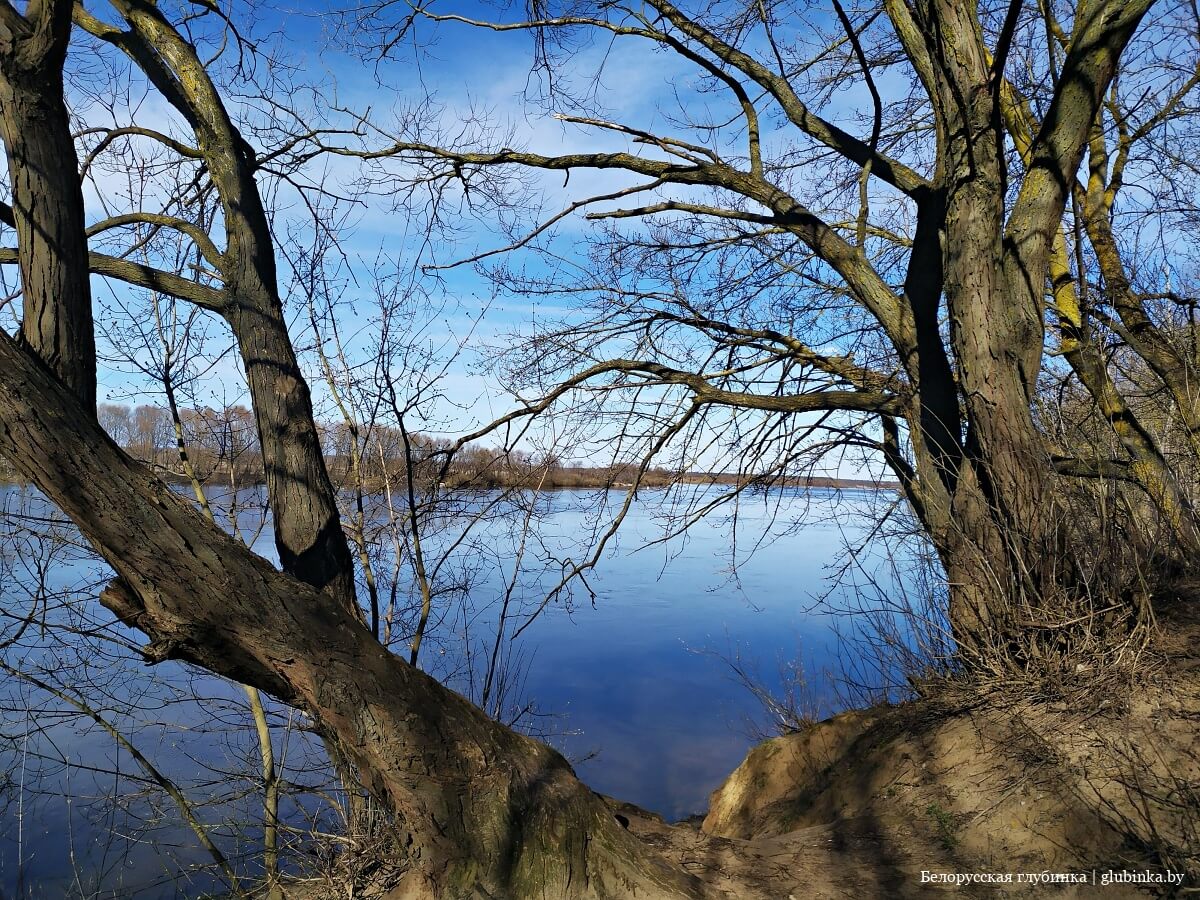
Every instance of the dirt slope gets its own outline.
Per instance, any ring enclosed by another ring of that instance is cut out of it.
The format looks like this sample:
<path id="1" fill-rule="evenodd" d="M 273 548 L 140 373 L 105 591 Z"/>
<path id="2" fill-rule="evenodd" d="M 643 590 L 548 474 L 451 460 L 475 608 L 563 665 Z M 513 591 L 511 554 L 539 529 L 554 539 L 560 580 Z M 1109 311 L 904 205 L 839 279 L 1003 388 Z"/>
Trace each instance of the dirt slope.
<path id="1" fill-rule="evenodd" d="M 1058 691 L 1033 694 L 1013 689 L 968 694 L 947 685 L 937 696 L 897 707 L 845 713 L 807 730 L 761 743 L 715 793 L 700 829 L 668 828 L 643 817 L 630 825 L 684 867 L 704 873 L 735 897 L 919 897 L 947 893 L 981 897 L 1009 894 L 1109 898 L 1200 894 L 1200 603 L 1179 603 L 1161 614 L 1160 635 L 1138 678 L 1119 682 L 1081 676 Z M 1088 878 L 1087 883 L 940 886 L 921 879 L 923 873 L 1012 873 L 1067 873 Z M 1174 887 L 1100 883 L 1108 870 L 1173 874 L 1182 881 Z"/>
<path id="2" fill-rule="evenodd" d="M 1200 604 L 1192 599 L 1160 611 L 1159 636 L 1133 679 L 1083 672 L 1055 687 L 971 690 L 944 684 L 923 699 L 899 706 L 847 712 L 805 730 L 760 743 L 714 794 L 705 820 L 673 825 L 632 805 L 609 801 L 617 820 L 669 859 L 732 898 L 816 900 L 949 896 L 1129 897 L 1200 896 Z M 1180 877 L 1176 885 L 1101 884 L 1104 874 L 1114 870 Z M 1013 884 L 940 884 L 922 875 L 1012 875 Z M 348 896 L 345 884 L 308 882 L 288 896 Z M 387 896 L 386 883 L 356 884 L 350 897 Z M 1075 875 L 1082 883 L 1043 883 L 1054 874 Z M 1020 874 L 1039 879 L 1019 884 Z"/>

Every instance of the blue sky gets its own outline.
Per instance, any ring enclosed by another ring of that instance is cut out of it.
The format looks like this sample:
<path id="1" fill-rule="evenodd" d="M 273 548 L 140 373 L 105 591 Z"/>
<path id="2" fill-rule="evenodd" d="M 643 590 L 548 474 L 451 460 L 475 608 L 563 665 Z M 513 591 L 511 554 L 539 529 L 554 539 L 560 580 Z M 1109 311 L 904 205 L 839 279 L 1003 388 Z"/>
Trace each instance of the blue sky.
<path id="1" fill-rule="evenodd" d="M 415 34 L 420 47 L 400 46 L 390 59 L 376 63 L 363 51 L 338 42 L 337 21 L 324 3 L 261 5 L 253 29 L 265 49 L 293 67 L 292 80 L 314 86 L 326 102 L 365 111 L 385 130 L 395 115 L 432 98 L 446 131 L 456 132 L 464 119 L 478 115 L 506 136 L 502 143 L 550 154 L 602 149 L 647 152 L 624 137 L 558 121 L 535 102 L 542 75 L 532 68 L 532 39 L 526 32 L 499 34 L 453 23 L 424 23 Z M 424 339 L 434 344 L 473 332 L 476 349 L 465 352 L 447 372 L 443 386 L 449 402 L 438 405 L 429 419 L 448 432 L 471 427 L 510 409 L 512 402 L 484 371 L 495 346 L 511 344 L 511 333 L 527 329 L 533 317 L 556 317 L 569 309 L 569 301 L 501 295 L 471 265 L 438 271 L 436 314 L 421 326 Z M 728 93 L 698 93 L 698 70 L 675 55 L 657 51 L 640 39 L 599 36 L 581 42 L 571 58 L 573 71 L 557 73 L 567 83 L 588 76 L 601 64 L 606 116 L 622 123 L 692 137 L 670 123 L 673 115 L 705 116 L 715 120 L 737 117 Z M 345 339 L 361 348 L 371 344 L 371 269 L 383 254 L 393 256 L 400 266 L 411 263 L 417 248 L 411 224 L 380 196 L 351 211 L 343 245 L 348 261 L 338 323 Z M 422 260 L 446 264 L 507 243 L 490 210 L 462 205 L 450 240 L 440 234 Z M 561 175 L 531 176 L 548 212 L 558 212 L 569 200 L 626 186 L 638 179 L 625 174 L 576 170 L 565 185 Z M 245 402 L 235 355 L 227 354 L 213 364 L 197 394 L 197 403 Z M 153 401 L 155 390 L 126 365 L 110 362 L 101 373 L 101 396 L 121 402 Z M 186 136 L 187 131 L 159 97 L 135 85 L 136 121 Z M 853 114 L 867 100 L 865 87 L 853 85 L 835 95 L 824 111 L 854 128 Z M 330 157 L 318 164 L 334 183 L 350 184 L 360 171 L 355 161 Z M 555 247 L 570 254 L 589 225 L 577 216 L 558 226 Z M 468 16 L 514 18 L 520 10 L 501 11 L 470 1 L 441 7 Z M 286 195 L 277 230 L 310 228 L 302 209 Z M 136 304 L 122 287 L 97 280 L 96 297 L 102 305 Z M 305 358 L 321 411 L 332 413 L 311 355 Z M 764 143 L 778 145 L 788 132 L 765 120 Z M 296 342 L 302 348 L 310 342 L 302 311 L 296 308 Z M 106 214 L 96 191 L 89 193 L 89 218 L 94 221 Z M 739 152 L 744 138 L 738 128 L 726 129 L 726 144 Z M 101 181 L 101 192 L 119 189 L 122 176 L 112 172 Z M 540 266 L 531 255 L 512 255 L 513 265 Z M 224 325 L 212 322 L 213 346 L 221 345 Z"/>
<path id="2" fill-rule="evenodd" d="M 371 109 L 382 126 L 388 127 L 388 110 L 422 102 L 431 94 L 450 126 L 469 109 L 478 110 L 505 129 L 511 129 L 519 144 L 551 154 L 596 147 L 597 143 L 580 129 L 557 121 L 522 102 L 521 94 L 530 83 L 531 43 L 526 34 L 496 35 L 465 26 L 435 26 L 436 35 L 421 34 L 422 47 L 415 64 L 412 52 L 399 52 L 406 58 L 364 65 L 361 56 L 338 46 L 328 33 L 335 24 L 317 3 L 275 11 L 265 8 L 257 27 L 260 33 L 283 29 L 276 43 L 304 79 L 322 84 L 328 96 L 336 96 L 339 105 L 359 110 Z M 496 297 L 491 284 L 467 264 L 438 272 L 444 292 L 464 309 L 450 320 L 457 332 L 471 327 L 471 321 L 485 305 L 489 311 L 480 334 L 496 336 L 526 324 L 536 305 L 522 298 Z M 370 205 L 353 210 L 345 247 L 355 261 L 359 284 L 369 296 L 367 270 L 381 252 L 396 255 L 402 263 L 415 252 L 414 242 L 401 239 L 408 225 L 378 197 Z M 472 221 L 481 210 L 464 209 L 455 222 L 457 241 L 438 244 L 429 262 L 445 264 L 507 243 L 490 222 Z M 582 171 L 572 174 L 570 190 L 555 189 L 556 178 L 544 179 L 550 210 L 572 193 L 609 189 L 610 185 L 630 183 L 630 176 Z M 626 83 L 618 87 L 625 96 L 645 97 L 648 103 L 669 84 L 671 72 L 655 71 L 656 66 L 625 66 Z M 151 94 L 139 107 L 138 121 L 173 119 L 163 103 Z M 330 171 L 348 180 L 358 175 L 357 163 L 333 158 L 327 162 Z M 104 378 L 116 395 L 126 394 L 135 386 L 117 370 Z M 601 136 L 604 145 L 625 150 L 627 143 Z M 585 227 L 576 220 L 563 223 L 566 231 Z M 634 102 L 623 111 L 637 113 L 641 103 Z M 114 288 L 97 283 L 101 297 Z M 93 204 L 92 219 L 101 216 Z"/>
<path id="3" fill-rule="evenodd" d="M 646 152 L 623 137 L 558 121 L 536 102 L 542 75 L 532 67 L 532 37 L 523 31 L 501 34 L 452 23 L 426 23 L 417 29 L 415 41 L 398 45 L 392 57 L 380 63 L 368 51 L 342 43 L 336 13 L 320 1 L 258 5 L 252 31 L 264 51 L 294 69 L 285 76 L 316 91 L 324 102 L 366 112 L 386 131 L 395 117 L 432 97 L 445 133 L 456 134 L 464 120 L 476 115 L 505 136 L 481 143 L 523 147 L 550 154 L 584 150 L 617 149 Z M 438 272 L 436 314 L 419 325 L 424 340 L 435 345 L 471 331 L 480 350 L 467 352 L 448 370 L 444 384 L 448 399 L 432 416 L 447 432 L 470 427 L 511 407 L 485 370 L 497 346 L 512 345 L 511 333 L 527 329 L 535 315 L 543 320 L 569 310 L 569 300 L 502 295 L 469 264 Z M 672 115 L 737 119 L 728 92 L 699 93 L 696 67 L 637 38 L 611 39 L 603 34 L 580 42 L 558 77 L 578 85 L 603 62 L 602 93 L 606 117 L 641 127 L 691 136 L 671 124 Z M 371 268 L 385 253 L 401 268 L 418 257 L 413 224 L 378 196 L 351 210 L 343 237 L 350 268 L 342 273 L 340 320 L 343 336 L 361 349 L 370 343 Z M 420 260 L 445 264 L 507 243 L 487 205 L 456 208 L 453 234 L 438 234 Z M 636 179 L 618 173 L 575 170 L 566 186 L 561 175 L 529 176 L 549 215 L 572 199 L 628 185 Z M 867 133 L 859 112 L 867 106 L 867 91 L 859 78 L 843 78 L 818 109 L 857 135 Z M 234 355 L 228 354 L 214 364 L 196 401 L 216 403 L 244 400 Z M 135 83 L 124 103 L 136 108 L 136 121 L 186 136 L 186 130 L 159 97 Z M 110 363 L 102 373 L 102 393 L 127 403 L 147 399 L 146 384 L 123 366 Z M 520 18 L 521 8 L 496 9 L 473 0 L 439 0 L 439 9 L 482 18 Z M 335 186 L 348 186 L 360 171 L 354 160 L 327 158 L 312 164 L 314 173 L 322 168 Z M 574 253 L 590 226 L 577 216 L 558 225 L 555 250 Z M 312 228 L 295 197 L 285 193 L 277 222 L 279 230 Z M 824 7 L 798 6 L 795 31 L 836 28 Z M 123 173 L 105 174 L 99 191 L 89 191 L 89 216 L 93 221 L 106 214 L 100 196 L 121 190 Z M 793 132 L 767 117 L 764 121 L 766 152 L 786 146 Z M 102 306 L 129 299 L 123 288 L 97 280 L 96 295 Z M 809 173 L 800 194 L 811 207 L 821 210 L 824 189 Z M 78 69 L 96 68 L 86 49 L 78 44 L 72 64 Z M 744 139 L 737 125 L 723 130 L 723 146 L 736 148 Z M 901 94 L 907 86 L 886 76 L 880 84 L 885 96 Z M 310 356 L 306 358 L 317 398 L 327 399 Z M 515 265 L 541 266 L 536 257 L 518 252 L 508 258 Z M 297 309 L 297 346 L 312 344 Z M 873 210 L 896 199 L 879 187 L 872 199 Z M 1169 248 L 1149 247 L 1153 262 L 1172 258 Z M 1138 241 L 1161 244 L 1164 232 L 1153 231 Z M 82 112 L 81 96 L 76 89 L 69 99 Z M 220 343 L 221 323 L 213 323 L 214 343 Z M 455 188 L 449 189 L 450 206 L 456 206 Z M 88 6 L 98 13 L 104 6 L 96 0 Z"/>

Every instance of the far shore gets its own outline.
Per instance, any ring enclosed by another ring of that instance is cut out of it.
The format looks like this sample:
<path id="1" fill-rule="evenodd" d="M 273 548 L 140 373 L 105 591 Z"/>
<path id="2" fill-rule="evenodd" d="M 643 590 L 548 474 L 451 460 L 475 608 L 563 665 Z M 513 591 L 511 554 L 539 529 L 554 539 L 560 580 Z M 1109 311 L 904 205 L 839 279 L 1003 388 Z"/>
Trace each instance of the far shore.
<path id="1" fill-rule="evenodd" d="M 507 471 L 474 473 L 469 476 L 451 475 L 439 486 L 452 490 L 534 489 L 548 491 L 601 489 L 628 490 L 635 483 L 625 471 L 615 476 L 610 468 L 564 468 L 548 473 L 544 478 L 537 471 L 518 474 Z M 822 476 L 773 478 L 761 481 L 738 474 L 689 472 L 682 475 L 652 470 L 638 482 L 638 490 L 662 490 L 682 484 L 736 486 L 754 493 L 766 493 L 779 489 L 806 489 L 898 491 L 902 488 L 897 481 L 853 479 Z M 209 475 L 200 482 L 207 486 L 247 488 L 264 485 L 265 477 L 261 471 L 238 472 L 232 479 L 227 471 Z M 185 474 L 160 467 L 157 474 L 171 484 L 187 484 L 189 479 Z M 28 483 L 12 470 L 0 471 L 0 484 L 19 485 Z M 364 486 L 368 492 L 382 491 L 385 485 L 382 478 L 369 478 Z M 334 481 L 344 489 L 350 486 L 347 479 L 331 465 Z"/>

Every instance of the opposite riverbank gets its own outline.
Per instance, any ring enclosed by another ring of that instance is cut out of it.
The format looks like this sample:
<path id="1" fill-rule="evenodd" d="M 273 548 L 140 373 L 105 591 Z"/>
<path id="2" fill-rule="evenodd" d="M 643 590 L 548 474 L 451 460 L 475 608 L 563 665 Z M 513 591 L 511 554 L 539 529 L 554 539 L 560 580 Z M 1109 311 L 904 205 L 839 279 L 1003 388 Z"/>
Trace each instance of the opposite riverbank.
<path id="1" fill-rule="evenodd" d="M 545 473 L 488 472 L 450 475 L 438 486 L 451 490 L 534 489 L 541 491 L 627 489 L 634 486 L 635 473 L 605 468 L 564 468 Z M 738 487 L 755 492 L 782 489 L 815 489 L 881 491 L 900 491 L 900 483 L 886 480 L 852 479 L 820 476 L 804 477 L 776 477 L 760 480 L 730 473 L 687 472 L 682 474 L 653 469 L 636 479 L 639 489 L 661 490 L 676 485 L 717 486 Z M 229 472 L 214 473 L 201 480 L 202 486 L 225 490 L 233 486 L 242 489 L 265 486 L 265 477 L 260 470 L 239 470 L 231 477 Z M 191 483 L 187 475 L 169 468 L 155 466 L 158 476 L 170 484 L 183 485 Z M 27 485 L 27 481 L 0 461 L 0 485 Z M 364 479 L 363 490 L 369 493 L 383 492 L 389 482 L 379 477 Z M 349 489 L 347 475 L 331 464 L 331 473 L 342 489 Z M 398 474 L 391 479 L 393 489 L 404 481 Z"/>

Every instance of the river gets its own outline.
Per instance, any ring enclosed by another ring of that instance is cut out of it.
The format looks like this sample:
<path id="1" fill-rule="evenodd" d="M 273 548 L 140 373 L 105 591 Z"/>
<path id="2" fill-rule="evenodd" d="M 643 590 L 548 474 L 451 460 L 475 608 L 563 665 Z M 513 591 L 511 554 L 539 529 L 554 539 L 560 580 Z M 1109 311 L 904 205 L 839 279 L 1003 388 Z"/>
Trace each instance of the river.
<path id="1" fill-rule="evenodd" d="M 861 651 L 839 639 L 858 625 L 845 611 L 860 604 L 867 575 L 885 592 L 896 583 L 879 542 L 866 541 L 869 518 L 895 498 L 883 493 L 813 489 L 751 497 L 689 527 L 686 536 L 660 542 L 666 510 L 653 491 L 634 502 L 620 531 L 569 605 L 552 601 L 513 645 L 521 664 L 515 697 L 535 711 L 521 721 L 565 753 L 592 789 L 642 806 L 673 820 L 705 811 L 708 796 L 773 720 L 734 673 L 735 662 L 778 694 L 789 670 L 808 673 L 802 708 L 824 715 L 846 701 L 846 682 L 879 677 L 852 656 Z M 210 862 L 170 801 L 146 784 L 146 773 L 106 731 L 44 692 L 1 673 L 4 710 L 0 717 L 0 764 L 10 780 L 0 797 L 0 897 L 160 897 L 193 895 L 212 883 L 197 867 Z M 178 665 L 140 666 L 135 654 L 93 636 L 107 615 L 88 600 L 107 573 L 90 555 L 61 543 L 52 548 L 11 527 L 5 542 L 3 607 L 7 614 L 0 640 L 10 639 L 31 607 L 42 611 L 3 658 L 70 691 L 88 683 L 87 699 L 164 774 L 186 787 L 210 833 L 236 869 L 257 848 L 258 830 L 232 821 L 252 818 L 255 749 L 240 688 Z M 595 493 L 563 491 L 548 494 L 540 516 L 537 558 L 560 558 L 592 528 Z M 313 742 L 293 716 L 291 728 L 276 728 L 276 751 L 289 775 L 303 782 Z M 476 632 L 493 618 L 508 578 L 504 551 L 495 553 L 500 566 L 475 577 Z M 516 586 L 519 597 L 506 636 L 522 623 L 558 575 L 551 566 Z M 328 807 L 312 795 L 285 802 L 284 816 L 296 827 L 330 827 Z M 430 645 L 427 665 L 449 671 L 458 633 L 452 617 L 442 623 L 443 636 Z M 865 543 L 854 578 L 837 586 L 827 578 L 848 561 L 847 547 Z M 45 512 L 25 488 L 6 487 L 5 508 Z M 31 598 L 27 589 L 41 571 L 48 589 Z M 136 642 L 137 636 L 109 626 L 106 636 Z M 255 546 L 270 555 L 269 526 Z M 274 707 L 275 722 L 286 724 L 288 711 Z"/>

